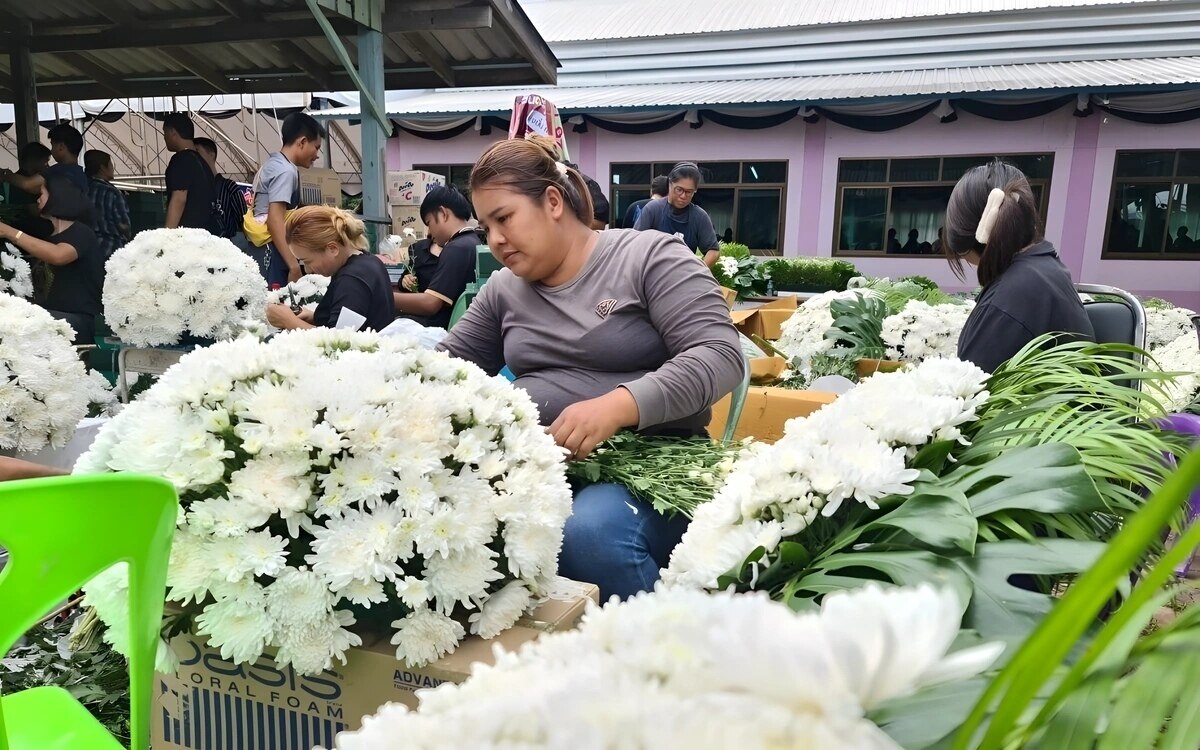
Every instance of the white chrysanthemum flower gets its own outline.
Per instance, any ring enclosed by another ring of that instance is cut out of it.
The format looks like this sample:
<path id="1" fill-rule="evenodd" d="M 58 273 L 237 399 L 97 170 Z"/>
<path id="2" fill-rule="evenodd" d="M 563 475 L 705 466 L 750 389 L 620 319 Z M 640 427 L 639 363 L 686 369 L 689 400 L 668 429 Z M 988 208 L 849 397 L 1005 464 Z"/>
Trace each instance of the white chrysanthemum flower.
<path id="1" fill-rule="evenodd" d="M 317 274 L 307 274 L 296 281 L 289 283 L 280 289 L 269 292 L 266 297 L 266 304 L 274 304 L 297 305 L 305 309 L 315 309 L 324 297 L 331 281 L 330 277 Z"/>
<path id="2" fill-rule="evenodd" d="M 1163 382 L 1162 387 L 1166 391 L 1165 406 L 1168 411 L 1181 411 L 1200 398 L 1200 345 L 1194 332 L 1189 332 L 1151 353 L 1161 371 L 1175 373 L 1172 379 Z"/>
<path id="3" fill-rule="evenodd" d="M 463 361 L 373 334 L 316 329 L 278 334 L 266 343 L 245 336 L 188 353 L 139 399 L 106 424 L 77 466 L 88 471 L 129 471 L 164 476 L 178 488 L 181 504 L 177 543 L 168 571 L 169 595 L 189 609 L 219 605 L 205 620 L 207 633 L 238 658 L 252 659 L 266 628 L 262 621 L 230 621 L 236 602 L 262 596 L 272 628 L 261 648 L 278 648 L 276 660 L 301 672 L 320 670 L 356 641 L 339 604 L 432 609 L 462 621 L 483 608 L 479 626 L 490 633 L 507 625 L 520 589 L 536 591 L 544 576 L 552 575 L 572 500 L 559 450 L 540 427 L 529 395 Z M 418 627 L 413 653 L 424 653 L 431 633 Z M 452 629 L 453 642 L 436 641 L 442 653 L 463 636 Z M 492 592 L 507 592 L 489 608 Z"/>
<path id="4" fill-rule="evenodd" d="M 214 339 L 232 338 L 241 330 L 240 322 L 245 318 L 260 319 L 265 313 L 266 284 L 254 262 L 229 241 L 199 229 L 147 229 L 114 253 L 107 262 L 103 298 L 106 320 L 122 340 L 140 346 L 177 345 L 185 335 Z"/>
<path id="5" fill-rule="evenodd" d="M 1194 340 L 1196 333 L 1191 318 L 1196 315 L 1195 311 L 1181 307 L 1149 307 L 1145 309 L 1146 323 L 1146 348 L 1151 352 L 1170 343 L 1187 334 L 1191 334 Z"/>
<path id="6" fill-rule="evenodd" d="M 454 651 L 458 643 L 465 636 L 465 630 L 461 624 L 440 612 L 423 608 L 418 608 L 403 618 L 391 624 L 397 631 L 391 640 L 392 645 L 397 645 L 396 657 L 409 666 L 420 667 Z"/>
<path id="7" fill-rule="evenodd" d="M 886 354 L 889 359 L 911 362 L 920 362 L 933 357 L 956 357 L 959 336 L 974 306 L 974 302 L 931 305 L 921 300 L 913 300 L 908 302 L 900 313 L 889 316 L 883 320 L 881 337 L 887 348 Z"/>
<path id="8" fill-rule="evenodd" d="M 511 627 L 532 604 L 532 596 L 527 586 L 521 581 L 512 581 L 499 591 L 492 594 L 478 612 L 471 614 L 469 618 L 470 632 L 485 639 L 490 639 Z"/>
<path id="9" fill-rule="evenodd" d="M 73 346 L 74 334 L 67 324 L 53 318 L 42 308 L 10 294 L 0 294 L 0 449 L 27 452 L 37 451 L 49 446 L 61 448 L 74 436 L 78 423 L 87 416 L 92 404 L 105 409 L 113 403 L 113 395 L 100 376 L 88 373 Z"/>
<path id="10" fill-rule="evenodd" d="M 781 325 L 781 336 L 776 346 L 791 359 L 799 358 L 802 363 L 807 363 L 813 356 L 833 348 L 833 340 L 825 338 L 825 334 L 834 323 L 830 307 L 834 301 L 852 299 L 864 296 L 873 296 L 877 293 L 868 289 L 850 289 L 842 292 L 827 292 L 810 298 L 801 304 L 795 312 Z"/>
<path id="11" fill-rule="evenodd" d="M 209 637 L 209 645 L 220 650 L 221 656 L 237 664 L 255 661 L 272 639 L 275 627 L 275 619 L 268 613 L 266 592 L 255 583 L 243 588 L 238 598 L 230 598 L 210 604 L 204 610 L 196 619 L 198 633 Z"/>
<path id="12" fill-rule="evenodd" d="M 421 692 L 419 711 L 387 704 L 373 717 L 365 717 L 359 730 L 338 735 L 336 750 L 384 750 L 402 736 L 406 747 L 520 747 L 526 749 L 623 745 L 634 747 L 795 747 L 896 750 L 899 746 L 866 717 L 867 712 L 928 685 L 968 679 L 989 666 L 999 653 L 999 643 L 947 655 L 962 616 L 955 596 L 926 587 L 884 590 L 872 585 L 862 590 L 829 596 L 820 612 L 799 615 L 761 595 L 715 595 L 679 590 L 642 594 L 591 612 L 578 630 L 548 635 L 514 653 L 500 653 L 494 665 L 477 667 L 468 681 Z M 434 612 L 411 615 L 414 620 L 438 617 Z"/>
<path id="13" fill-rule="evenodd" d="M 0 293 L 8 294 L 21 298 L 27 299 L 33 297 L 34 291 L 30 264 L 21 256 L 21 252 L 7 242 L 0 246 Z"/>

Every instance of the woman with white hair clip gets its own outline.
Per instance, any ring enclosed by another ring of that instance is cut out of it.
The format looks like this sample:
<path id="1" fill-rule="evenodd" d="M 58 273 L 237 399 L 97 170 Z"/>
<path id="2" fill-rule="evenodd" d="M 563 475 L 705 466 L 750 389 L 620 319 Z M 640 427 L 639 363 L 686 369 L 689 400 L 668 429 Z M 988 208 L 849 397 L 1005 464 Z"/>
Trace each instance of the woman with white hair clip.
<path id="1" fill-rule="evenodd" d="M 1093 329 L 1066 268 L 1052 244 L 1044 239 L 1040 216 L 1027 177 L 1014 166 L 998 160 L 969 170 L 954 188 L 947 207 L 945 253 L 957 277 L 966 280 L 964 262 L 976 267 L 981 291 L 960 336 L 957 356 L 991 372 L 1035 338 L 1047 333 L 1062 333 L 1060 340 L 1082 339 L 1094 340 Z"/>

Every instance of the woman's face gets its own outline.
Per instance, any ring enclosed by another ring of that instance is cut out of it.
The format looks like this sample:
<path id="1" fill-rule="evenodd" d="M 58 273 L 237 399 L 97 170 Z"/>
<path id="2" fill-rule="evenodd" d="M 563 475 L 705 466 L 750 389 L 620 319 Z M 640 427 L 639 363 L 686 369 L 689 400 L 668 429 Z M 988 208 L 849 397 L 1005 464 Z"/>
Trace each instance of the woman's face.
<path id="1" fill-rule="evenodd" d="M 487 231 L 487 241 L 493 255 L 516 275 L 529 282 L 540 281 L 552 275 L 562 263 L 566 255 L 566 242 L 562 240 L 564 222 L 574 217 L 557 188 L 548 188 L 540 202 L 518 192 L 503 186 L 475 188 L 472 193 L 472 201 L 481 226 Z"/>
<path id="2" fill-rule="evenodd" d="M 348 252 L 335 243 L 314 250 L 294 242 L 289 246 L 306 274 L 317 274 L 329 277 L 333 276 L 345 263 Z"/>
<path id="3" fill-rule="evenodd" d="M 668 199 L 669 203 L 676 209 L 680 210 L 686 208 L 692 201 L 697 189 L 696 181 L 689 178 L 682 178 L 670 184 Z"/>

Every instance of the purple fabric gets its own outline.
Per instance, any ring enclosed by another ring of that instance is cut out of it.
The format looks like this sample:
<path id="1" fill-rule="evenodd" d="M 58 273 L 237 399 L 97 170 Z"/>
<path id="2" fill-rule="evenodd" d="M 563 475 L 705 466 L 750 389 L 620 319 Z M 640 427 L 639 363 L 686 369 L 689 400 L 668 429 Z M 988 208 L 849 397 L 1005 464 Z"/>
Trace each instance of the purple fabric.
<path id="1" fill-rule="evenodd" d="M 1200 443 L 1200 416 L 1189 414 L 1172 414 L 1160 421 L 1160 425 L 1163 429 L 1172 431 L 1180 434 L 1192 436 L 1195 443 Z M 1187 524 L 1195 523 L 1200 516 L 1200 487 L 1197 487 L 1190 496 L 1187 517 Z M 1191 561 L 1190 559 L 1175 570 L 1178 576 L 1187 575 Z M 1169 456 L 1168 459 L 1173 466 L 1176 462 L 1174 456 Z"/>

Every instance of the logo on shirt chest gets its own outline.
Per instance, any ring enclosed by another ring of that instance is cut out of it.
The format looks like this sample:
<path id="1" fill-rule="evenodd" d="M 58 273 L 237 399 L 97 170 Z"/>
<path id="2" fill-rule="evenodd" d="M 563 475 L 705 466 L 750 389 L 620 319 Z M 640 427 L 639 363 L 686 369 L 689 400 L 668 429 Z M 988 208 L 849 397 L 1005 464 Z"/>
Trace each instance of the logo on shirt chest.
<path id="1" fill-rule="evenodd" d="M 613 299 L 606 299 L 596 305 L 595 310 L 598 316 L 602 319 L 606 319 L 617 305 L 617 300 Z"/>

